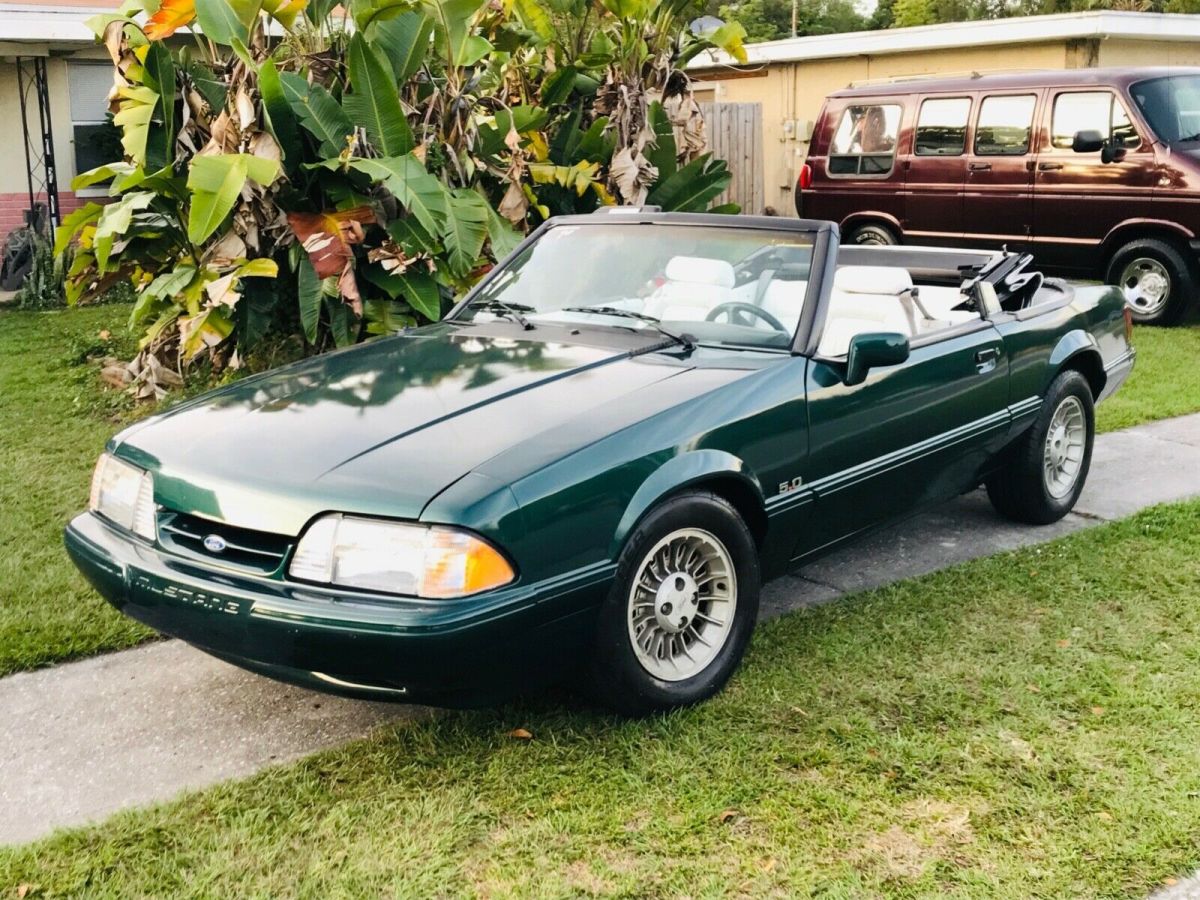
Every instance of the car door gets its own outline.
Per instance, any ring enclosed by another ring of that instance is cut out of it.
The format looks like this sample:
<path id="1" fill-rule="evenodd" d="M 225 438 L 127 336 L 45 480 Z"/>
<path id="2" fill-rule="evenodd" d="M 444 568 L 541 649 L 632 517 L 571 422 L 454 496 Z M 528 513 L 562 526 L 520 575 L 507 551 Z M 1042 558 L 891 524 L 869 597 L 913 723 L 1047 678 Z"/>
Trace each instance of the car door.
<path id="1" fill-rule="evenodd" d="M 996 247 L 1005 245 L 1013 249 L 1029 245 L 1033 211 L 1033 169 L 1032 140 L 1034 118 L 1040 96 L 1038 92 L 1019 92 L 982 94 L 978 103 L 967 166 L 963 208 L 965 241 L 973 246 Z"/>
<path id="2" fill-rule="evenodd" d="M 1001 335 L 983 319 L 913 343 L 907 363 L 872 370 L 863 384 L 846 386 L 838 361 L 811 360 L 807 376 L 809 447 L 806 480 L 816 502 L 810 525 L 796 551 L 797 559 L 875 524 L 901 516 L 921 506 L 948 499 L 974 486 L 987 460 L 1002 446 L 1008 426 L 1008 363 Z"/>
<path id="3" fill-rule="evenodd" d="M 1131 217 L 1131 209 L 1148 198 L 1159 180 L 1151 145 L 1141 139 L 1120 99 L 1109 89 L 1062 89 L 1051 90 L 1043 119 L 1035 168 L 1033 238 L 1039 262 L 1055 268 L 1093 270 L 1099 245 L 1114 227 Z M 1075 133 L 1086 130 L 1097 131 L 1125 151 L 1123 159 L 1108 163 L 1101 162 L 1101 151 L 1078 153 L 1071 150 Z"/>
<path id="4" fill-rule="evenodd" d="M 911 151 L 905 160 L 904 233 L 910 238 L 960 239 L 963 233 L 963 194 L 966 177 L 966 137 L 972 102 L 971 96 L 956 97 L 926 97 L 921 99 L 912 136 Z"/>

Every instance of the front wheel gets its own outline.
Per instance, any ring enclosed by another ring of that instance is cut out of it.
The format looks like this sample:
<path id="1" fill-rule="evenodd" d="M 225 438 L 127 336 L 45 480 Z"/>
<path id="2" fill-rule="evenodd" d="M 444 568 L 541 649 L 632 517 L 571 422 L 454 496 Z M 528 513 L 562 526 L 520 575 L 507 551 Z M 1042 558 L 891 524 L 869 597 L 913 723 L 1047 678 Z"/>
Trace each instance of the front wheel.
<path id="1" fill-rule="evenodd" d="M 867 246 L 892 246 L 899 244 L 899 239 L 891 229 L 883 225 L 877 224 L 864 224 L 848 229 L 843 243 Z"/>
<path id="2" fill-rule="evenodd" d="M 1033 426 L 1014 445 L 1004 466 L 986 481 L 989 498 L 997 511 L 1011 519 L 1032 524 L 1049 524 L 1063 518 L 1074 506 L 1082 490 L 1089 470 L 1095 432 L 1094 405 L 1089 383 L 1078 371 L 1069 370 L 1062 373 L 1052 382 L 1041 410 Z"/>
<path id="3" fill-rule="evenodd" d="M 756 548 L 748 529 L 734 508 L 723 498 L 708 492 L 692 492 L 671 498 L 648 514 L 629 538 L 619 560 L 614 585 L 601 610 L 596 639 L 586 675 L 589 691 L 602 703 L 626 715 L 642 715 L 697 703 L 717 693 L 739 665 L 757 619 L 760 575 Z"/>

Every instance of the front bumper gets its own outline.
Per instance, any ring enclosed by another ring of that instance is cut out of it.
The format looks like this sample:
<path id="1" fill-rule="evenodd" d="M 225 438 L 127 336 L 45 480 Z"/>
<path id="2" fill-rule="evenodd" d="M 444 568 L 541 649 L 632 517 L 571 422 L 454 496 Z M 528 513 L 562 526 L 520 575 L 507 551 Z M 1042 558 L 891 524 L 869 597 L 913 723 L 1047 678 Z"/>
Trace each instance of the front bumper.
<path id="1" fill-rule="evenodd" d="M 450 706 L 486 706 L 557 677 L 580 657 L 590 641 L 596 610 L 608 590 L 613 568 L 601 565 L 533 588 L 518 586 L 452 602 L 382 597 L 307 586 L 218 569 L 160 551 L 84 512 L 67 525 L 63 540 L 70 557 L 91 583 L 115 608 L 155 629 L 250 670 L 325 691 L 361 697 Z"/>

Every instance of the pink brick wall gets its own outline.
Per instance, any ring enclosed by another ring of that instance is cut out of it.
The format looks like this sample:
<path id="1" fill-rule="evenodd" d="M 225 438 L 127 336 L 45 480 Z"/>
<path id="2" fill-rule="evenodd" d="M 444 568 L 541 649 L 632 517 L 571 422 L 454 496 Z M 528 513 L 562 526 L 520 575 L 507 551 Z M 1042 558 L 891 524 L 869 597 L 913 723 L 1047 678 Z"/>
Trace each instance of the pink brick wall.
<path id="1" fill-rule="evenodd" d="M 0 246 L 11 230 L 24 225 L 24 211 L 29 208 L 29 200 L 28 191 L 19 193 L 0 193 Z M 60 216 L 65 216 L 90 201 L 103 202 L 105 198 L 79 198 L 71 191 L 60 191 L 59 196 Z M 45 203 L 45 195 L 41 195 L 37 198 L 40 202 Z"/>

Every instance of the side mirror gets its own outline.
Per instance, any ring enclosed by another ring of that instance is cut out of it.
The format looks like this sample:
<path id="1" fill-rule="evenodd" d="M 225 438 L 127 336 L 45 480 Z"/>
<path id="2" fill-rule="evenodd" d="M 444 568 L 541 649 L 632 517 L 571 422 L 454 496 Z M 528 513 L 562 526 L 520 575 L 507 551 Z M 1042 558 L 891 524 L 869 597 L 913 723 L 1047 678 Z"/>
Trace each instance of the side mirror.
<path id="1" fill-rule="evenodd" d="M 907 361 L 910 352 L 909 339 L 901 333 L 880 332 L 858 334 L 852 338 L 848 350 L 846 372 L 843 382 L 848 386 L 856 385 L 865 381 L 868 371 L 876 367 L 897 365 Z"/>
<path id="2" fill-rule="evenodd" d="M 1103 135 L 1098 130 L 1082 130 L 1075 133 L 1072 145 L 1072 151 L 1079 153 L 1087 153 L 1099 151 L 1105 147 L 1106 141 Z"/>

